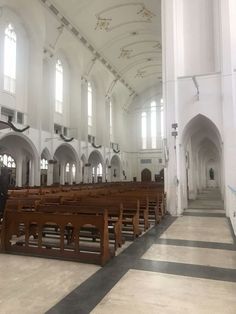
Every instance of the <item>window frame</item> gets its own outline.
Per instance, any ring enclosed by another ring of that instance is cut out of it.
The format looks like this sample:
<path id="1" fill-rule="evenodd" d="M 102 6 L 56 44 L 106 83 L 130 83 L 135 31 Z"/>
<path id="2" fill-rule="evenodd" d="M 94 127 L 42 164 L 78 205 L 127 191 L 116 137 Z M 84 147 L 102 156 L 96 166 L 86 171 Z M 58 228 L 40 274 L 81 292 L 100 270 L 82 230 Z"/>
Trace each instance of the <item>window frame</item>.
<path id="1" fill-rule="evenodd" d="M 143 111 L 141 114 L 141 145 L 142 149 L 147 149 L 147 112 Z"/>
<path id="2" fill-rule="evenodd" d="M 87 119 L 88 124 L 89 134 L 93 133 L 92 132 L 93 126 L 93 88 L 91 82 L 88 82 L 87 85 L 87 115 L 88 121 Z"/>
<path id="3" fill-rule="evenodd" d="M 57 58 L 55 66 L 55 112 L 59 114 L 63 114 L 64 93 L 64 68 L 63 63 L 60 58 Z"/>
<path id="4" fill-rule="evenodd" d="M 17 64 L 17 36 L 14 25 L 10 21 L 4 29 L 4 34 L 3 55 L 3 90 L 13 95 L 16 94 L 16 86 Z"/>

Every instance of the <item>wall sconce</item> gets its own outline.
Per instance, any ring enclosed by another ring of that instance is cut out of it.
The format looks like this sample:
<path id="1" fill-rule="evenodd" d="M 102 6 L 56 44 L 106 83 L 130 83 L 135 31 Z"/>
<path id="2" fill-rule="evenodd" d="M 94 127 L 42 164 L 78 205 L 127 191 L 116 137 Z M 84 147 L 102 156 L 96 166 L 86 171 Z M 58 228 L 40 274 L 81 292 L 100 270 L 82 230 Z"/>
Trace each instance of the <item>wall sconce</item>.
<path id="1" fill-rule="evenodd" d="M 175 137 L 175 139 L 178 134 L 177 130 L 178 126 L 178 124 L 176 123 L 174 123 L 171 125 L 174 130 L 174 131 L 171 132 L 171 135 Z"/>
<path id="2" fill-rule="evenodd" d="M 172 131 L 171 134 L 172 136 L 176 137 L 178 134 L 178 132 L 176 131 Z"/>
<path id="3" fill-rule="evenodd" d="M 192 79 L 194 84 L 197 91 L 196 98 L 197 101 L 199 101 L 199 96 L 200 94 L 199 89 L 199 85 L 197 81 L 196 76 L 193 76 Z"/>

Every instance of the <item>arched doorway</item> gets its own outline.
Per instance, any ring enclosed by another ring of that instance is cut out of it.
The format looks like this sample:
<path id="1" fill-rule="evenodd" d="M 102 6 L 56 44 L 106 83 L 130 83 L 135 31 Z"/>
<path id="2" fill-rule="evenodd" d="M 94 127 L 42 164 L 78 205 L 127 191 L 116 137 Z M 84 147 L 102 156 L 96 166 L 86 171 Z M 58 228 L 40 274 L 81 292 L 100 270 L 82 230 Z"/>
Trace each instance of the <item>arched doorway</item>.
<path id="1" fill-rule="evenodd" d="M 72 146 L 68 144 L 61 144 L 56 150 L 54 156 L 55 163 L 53 169 L 53 183 L 56 184 L 71 184 L 77 181 L 77 174 L 79 162 L 78 161 L 78 157 L 76 152 Z"/>
<path id="2" fill-rule="evenodd" d="M 103 181 L 104 165 L 103 157 L 99 151 L 95 150 L 96 151 L 92 151 L 89 157 L 88 162 L 90 166 L 89 177 L 89 181 L 93 183 L 100 182 L 102 182 Z"/>
<path id="3" fill-rule="evenodd" d="M 116 155 L 114 155 L 111 160 L 111 181 L 120 181 L 121 179 L 121 163 L 120 158 Z"/>
<path id="4" fill-rule="evenodd" d="M 29 138 L 22 134 L 10 133 L 0 139 L 0 155 L 5 156 L 5 161 L 8 157 L 8 168 L 11 168 L 11 173 L 10 184 L 21 187 L 22 186 L 31 186 L 40 184 L 39 170 L 38 163 L 40 158 L 36 149 L 34 145 Z"/>
<path id="5" fill-rule="evenodd" d="M 222 140 L 218 129 L 214 123 L 208 118 L 200 114 L 189 121 L 184 130 L 182 138 L 182 162 L 181 166 L 183 175 L 180 179 L 183 185 L 185 193 L 183 193 L 183 207 L 187 207 L 187 201 L 196 199 L 198 193 L 207 188 L 219 188 L 223 189 L 222 180 Z"/>
<path id="6" fill-rule="evenodd" d="M 152 174 L 150 170 L 146 168 L 147 169 L 143 169 L 141 173 L 141 181 L 144 182 L 151 182 L 152 178 Z"/>

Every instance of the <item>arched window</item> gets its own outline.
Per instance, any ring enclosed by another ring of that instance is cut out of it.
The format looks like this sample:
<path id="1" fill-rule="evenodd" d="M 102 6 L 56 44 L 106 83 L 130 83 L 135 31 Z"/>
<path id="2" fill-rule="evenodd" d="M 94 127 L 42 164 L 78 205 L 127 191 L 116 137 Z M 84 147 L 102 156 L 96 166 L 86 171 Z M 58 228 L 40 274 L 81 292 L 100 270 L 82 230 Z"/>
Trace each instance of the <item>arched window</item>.
<path id="1" fill-rule="evenodd" d="M 110 100 L 109 107 L 109 114 L 110 128 L 110 138 L 112 138 L 113 132 L 113 122 L 112 107 L 112 103 Z"/>
<path id="2" fill-rule="evenodd" d="M 102 176 L 103 172 L 102 164 L 100 162 L 97 167 L 97 176 Z"/>
<path id="3" fill-rule="evenodd" d="M 48 168 L 48 161 L 44 158 L 42 159 L 41 160 L 41 168 L 40 166 L 41 170 L 47 170 Z"/>
<path id="4" fill-rule="evenodd" d="M 55 89 L 55 111 L 59 113 L 62 113 L 63 109 L 63 67 L 61 62 L 58 58 L 56 65 L 56 72 Z"/>
<path id="5" fill-rule="evenodd" d="M 89 134 L 92 129 L 93 121 L 92 122 L 93 118 L 93 111 L 92 104 L 93 100 L 92 91 L 92 87 L 90 82 L 88 82 L 87 98 L 88 104 L 88 120 Z"/>
<path id="6" fill-rule="evenodd" d="M 156 149 L 157 145 L 157 128 L 156 123 L 157 119 L 156 115 L 157 116 L 156 106 L 156 102 L 153 101 L 151 104 L 151 145 L 152 149 Z"/>
<path id="7" fill-rule="evenodd" d="M 66 169 L 66 173 L 69 173 L 70 171 L 70 164 L 68 162 L 66 165 L 65 171 Z"/>
<path id="8" fill-rule="evenodd" d="M 16 85 L 16 34 L 12 25 L 13 24 L 9 24 L 5 30 L 4 47 L 4 90 L 14 94 L 15 93 Z"/>
<path id="9" fill-rule="evenodd" d="M 161 137 L 164 138 L 164 127 L 165 129 L 164 122 L 164 111 L 163 104 L 163 100 L 162 98 L 160 102 L 161 104 L 161 113 L 160 111 L 161 117 Z"/>
<path id="10" fill-rule="evenodd" d="M 0 155 L 0 161 L 1 165 L 6 166 L 4 167 L 12 168 L 12 169 L 16 168 L 16 164 L 15 161 L 10 155 L 4 154 L 5 155 Z"/>
<path id="11" fill-rule="evenodd" d="M 95 178 L 95 167 L 92 167 L 92 182 L 94 182 Z"/>
<path id="12" fill-rule="evenodd" d="M 75 181 L 76 172 L 76 168 L 75 164 L 72 164 L 72 180 Z"/>
<path id="13" fill-rule="evenodd" d="M 147 147 L 147 114 L 146 112 L 142 112 L 141 117 L 141 129 L 142 145 L 142 149 L 146 149 Z"/>

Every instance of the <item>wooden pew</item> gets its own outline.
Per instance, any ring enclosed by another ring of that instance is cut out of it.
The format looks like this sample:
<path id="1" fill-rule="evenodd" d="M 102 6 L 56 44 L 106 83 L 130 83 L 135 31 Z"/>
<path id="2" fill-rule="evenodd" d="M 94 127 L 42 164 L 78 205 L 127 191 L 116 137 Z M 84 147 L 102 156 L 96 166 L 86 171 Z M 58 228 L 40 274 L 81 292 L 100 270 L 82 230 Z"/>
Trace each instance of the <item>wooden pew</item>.
<path id="1" fill-rule="evenodd" d="M 105 207 L 110 205 L 114 206 L 118 206 L 122 205 L 123 209 L 123 213 L 122 222 L 123 226 L 128 227 L 126 226 L 131 226 L 133 235 L 133 239 L 134 238 L 138 237 L 141 233 L 141 231 L 139 227 L 139 201 L 133 200 L 123 199 L 114 197 L 98 198 L 100 197 L 95 198 L 89 197 L 91 198 L 83 198 L 76 201 L 71 200 L 63 200 L 62 198 L 62 203 L 65 204 L 73 204 L 78 206 L 95 205 Z M 124 231 L 125 228 L 122 228 L 122 234 L 127 235 Z"/>
<path id="2" fill-rule="evenodd" d="M 18 210 L 9 209 L 5 211 L 1 236 L 1 251 L 8 253 L 17 253 L 27 255 L 50 257 L 93 263 L 104 265 L 115 254 L 109 247 L 108 224 L 108 211 L 105 210 L 87 213 L 52 213 Z M 88 247 L 81 242 L 79 235 L 81 228 L 92 225 L 99 230 L 100 242 L 95 246 Z M 53 241 L 50 241 L 42 235 L 52 226 L 59 230 L 59 237 Z M 73 236 L 69 241 L 65 242 L 68 233 L 68 229 L 73 230 Z"/>
<path id="3" fill-rule="evenodd" d="M 102 212 L 107 210 L 108 216 L 108 230 L 114 234 L 114 241 L 115 241 L 114 245 L 115 251 L 119 247 L 121 247 L 124 242 L 122 238 L 122 224 L 123 208 L 121 204 L 107 204 L 109 203 L 103 204 L 79 204 L 66 201 L 62 204 L 37 204 L 36 210 L 40 212 L 53 213 L 60 213 L 83 214 L 94 214 Z"/>

